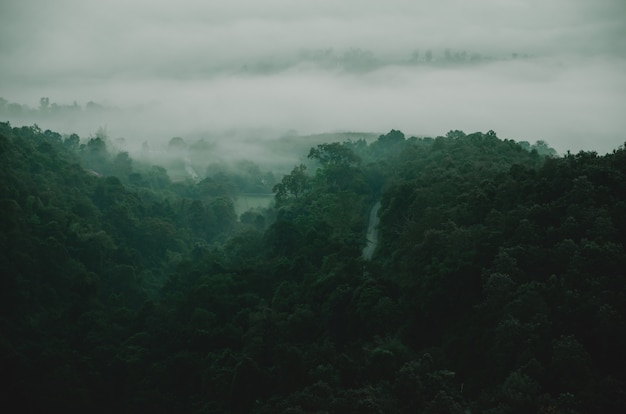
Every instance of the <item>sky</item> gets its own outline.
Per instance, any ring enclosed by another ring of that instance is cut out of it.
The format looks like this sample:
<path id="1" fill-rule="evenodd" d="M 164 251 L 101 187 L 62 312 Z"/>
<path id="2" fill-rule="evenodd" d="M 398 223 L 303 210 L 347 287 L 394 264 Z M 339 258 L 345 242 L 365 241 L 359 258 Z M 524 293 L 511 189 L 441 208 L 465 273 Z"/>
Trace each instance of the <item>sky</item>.
<path id="1" fill-rule="evenodd" d="M 345 131 L 385 133 L 396 128 L 408 135 L 437 136 L 456 129 L 469 132 L 494 130 L 502 138 L 533 142 L 544 139 L 560 153 L 592 149 L 605 154 L 626 141 L 626 0 L 437 0 L 336 1 L 324 0 L 106 0 L 7 0 L 0 3 L 0 98 L 37 108 L 41 96 L 61 104 L 96 102 L 115 109 L 81 121 L 45 120 L 54 128 L 86 135 L 105 125 L 109 134 L 136 142 L 203 135 L 233 139 L 235 131 L 265 139 L 287 133 L 308 134 Z"/>

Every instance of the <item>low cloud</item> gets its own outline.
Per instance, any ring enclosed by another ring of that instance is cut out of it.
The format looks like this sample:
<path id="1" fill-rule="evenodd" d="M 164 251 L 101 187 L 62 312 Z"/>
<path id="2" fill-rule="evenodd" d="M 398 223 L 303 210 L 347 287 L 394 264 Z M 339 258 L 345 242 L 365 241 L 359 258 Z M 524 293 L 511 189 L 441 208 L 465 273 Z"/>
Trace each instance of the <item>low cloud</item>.
<path id="1" fill-rule="evenodd" d="M 134 1 L 86 2 L 75 0 L 45 1 L 27 0 L 0 5 L 0 96 L 10 101 L 36 106 L 43 95 L 60 104 L 97 102 L 120 110 L 100 112 L 98 117 L 85 117 L 84 121 L 49 119 L 51 127 L 86 135 L 105 124 L 110 134 L 138 142 L 169 139 L 173 136 L 204 136 L 232 138 L 226 131 L 239 130 L 260 136 L 278 136 L 291 129 L 303 134 L 343 130 L 385 132 L 393 128 L 409 134 L 440 135 L 451 129 L 495 131 L 502 137 L 529 141 L 546 140 L 559 151 L 586 149 L 607 152 L 623 143 L 626 84 L 626 6 L 619 0 L 581 1 L 476 1 L 446 0 L 434 5 L 411 1 L 369 2 L 291 1 L 189 1 L 176 3 L 161 1 Z"/>

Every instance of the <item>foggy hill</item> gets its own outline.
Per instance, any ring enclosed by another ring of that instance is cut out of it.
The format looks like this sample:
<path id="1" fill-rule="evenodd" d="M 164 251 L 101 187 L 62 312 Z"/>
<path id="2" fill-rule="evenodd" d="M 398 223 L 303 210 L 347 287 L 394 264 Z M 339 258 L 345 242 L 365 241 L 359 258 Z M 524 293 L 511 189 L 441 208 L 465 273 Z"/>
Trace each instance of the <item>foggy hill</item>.
<path id="1" fill-rule="evenodd" d="M 19 127 L 0 122 L 0 264 L 2 269 L 0 339 L 3 384 L 2 403 L 30 412 L 198 412 L 215 413 L 326 412 L 349 413 L 384 412 L 569 412 L 623 412 L 626 407 L 623 350 L 626 345 L 625 303 L 626 153 L 622 146 L 603 156 L 591 151 L 559 155 L 540 138 L 533 144 L 500 138 L 494 131 L 469 133 L 453 130 L 441 137 L 408 137 L 396 129 L 381 135 L 343 133 L 265 141 L 272 151 L 291 142 L 300 153 L 285 172 L 250 159 L 228 161 L 211 158 L 211 143 L 174 136 L 162 144 L 169 157 L 149 157 L 151 148 L 128 153 L 103 130 L 87 138 L 32 126 Z M 265 191 L 275 195 L 268 205 L 236 214 L 237 195 Z M 372 205 L 380 202 L 377 245 L 369 261 L 363 258 Z M 191 166 L 198 176 L 184 175 Z"/>

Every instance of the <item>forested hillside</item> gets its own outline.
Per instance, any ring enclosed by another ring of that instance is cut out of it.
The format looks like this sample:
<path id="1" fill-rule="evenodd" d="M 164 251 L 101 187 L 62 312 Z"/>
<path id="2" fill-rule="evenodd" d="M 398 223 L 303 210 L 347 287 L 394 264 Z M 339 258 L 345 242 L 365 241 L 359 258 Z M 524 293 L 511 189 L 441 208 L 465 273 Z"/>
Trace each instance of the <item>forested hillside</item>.
<path id="1" fill-rule="evenodd" d="M 0 327 L 2 403 L 24 412 L 217 413 L 574 413 L 626 411 L 626 364 L 621 354 L 626 347 L 626 151 L 623 146 L 604 157 L 590 151 L 558 156 L 542 140 L 533 145 L 498 138 L 494 132 L 468 134 L 456 130 L 437 138 L 409 138 L 394 130 L 371 142 L 359 139 L 315 145 L 291 171 L 272 184 L 276 199 L 271 207 L 235 215 L 237 189 L 249 188 L 250 176 L 271 174 L 251 167 L 248 174 L 223 170 L 190 180 L 172 180 L 168 169 L 114 151 L 106 139 L 62 135 L 33 126 L 20 128 L 0 123 Z M 370 261 L 363 258 L 370 210 L 380 201 L 378 243 Z"/>

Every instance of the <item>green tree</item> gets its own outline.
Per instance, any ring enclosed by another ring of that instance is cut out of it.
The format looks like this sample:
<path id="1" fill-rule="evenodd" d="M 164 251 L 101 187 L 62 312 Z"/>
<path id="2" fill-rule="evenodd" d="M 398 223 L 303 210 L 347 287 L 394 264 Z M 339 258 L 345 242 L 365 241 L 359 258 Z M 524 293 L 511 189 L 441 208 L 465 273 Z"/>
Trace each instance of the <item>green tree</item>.
<path id="1" fill-rule="evenodd" d="M 283 177 L 280 183 L 277 183 L 273 188 L 273 192 L 276 194 L 275 197 L 279 205 L 285 202 L 289 197 L 293 197 L 297 198 L 311 189 L 311 181 L 305 171 L 307 166 L 301 164 L 298 166 L 294 167 L 290 174 Z"/>

